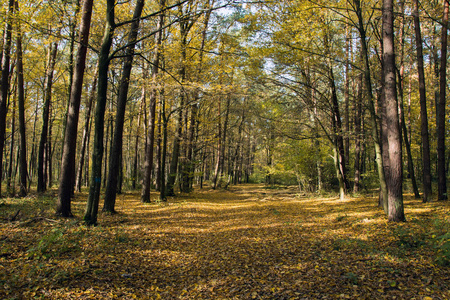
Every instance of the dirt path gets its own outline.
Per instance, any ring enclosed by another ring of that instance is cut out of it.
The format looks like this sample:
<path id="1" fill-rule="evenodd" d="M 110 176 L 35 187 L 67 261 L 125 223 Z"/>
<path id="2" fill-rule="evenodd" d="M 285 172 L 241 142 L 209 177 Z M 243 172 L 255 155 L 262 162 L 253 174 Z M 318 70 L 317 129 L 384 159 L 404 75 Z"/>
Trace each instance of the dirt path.
<path id="1" fill-rule="evenodd" d="M 22 221 L 1 223 L 0 298 L 89 299 L 333 299 L 339 298 L 358 299 L 442 299 L 450 299 L 450 268 L 434 264 L 433 229 L 437 234 L 449 221 L 445 214 L 449 207 L 441 203 L 424 204 L 407 200 L 407 215 L 411 223 L 396 225 L 386 223 L 384 216 L 374 205 L 374 199 L 305 199 L 297 196 L 295 189 L 277 190 L 254 185 L 234 187 L 228 191 L 203 191 L 172 199 L 165 205 L 154 203 L 147 205 L 140 203 L 137 195 L 130 194 L 119 197 L 117 203 L 118 215 L 100 215 L 100 226 L 89 228 L 79 225 L 79 219 L 50 221 L 45 218 L 26 224 Z M 74 204 L 76 214 L 80 217 L 85 201 L 82 194 Z M 434 222 L 443 222 L 435 227 Z"/>

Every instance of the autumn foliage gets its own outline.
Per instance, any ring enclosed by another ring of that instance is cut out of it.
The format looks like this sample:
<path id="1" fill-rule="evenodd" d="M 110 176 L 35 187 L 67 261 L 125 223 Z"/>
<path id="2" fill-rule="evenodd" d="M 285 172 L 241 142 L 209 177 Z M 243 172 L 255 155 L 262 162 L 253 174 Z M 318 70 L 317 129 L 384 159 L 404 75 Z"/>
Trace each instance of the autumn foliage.
<path id="1" fill-rule="evenodd" d="M 118 195 L 116 215 L 100 214 L 98 227 L 85 227 L 81 219 L 87 195 L 83 193 L 77 195 L 73 203 L 74 219 L 54 219 L 54 192 L 22 199 L 8 198 L 0 201 L 0 298 L 7 299 L 341 299 L 450 299 L 449 202 L 423 203 L 407 195 L 405 199 L 406 223 L 387 223 L 384 212 L 377 208 L 377 197 L 349 198 L 342 201 L 336 198 L 303 197 L 293 188 L 269 188 L 259 185 L 244 185 L 226 190 L 204 190 L 170 199 L 167 203 L 142 204 L 137 193 Z"/>

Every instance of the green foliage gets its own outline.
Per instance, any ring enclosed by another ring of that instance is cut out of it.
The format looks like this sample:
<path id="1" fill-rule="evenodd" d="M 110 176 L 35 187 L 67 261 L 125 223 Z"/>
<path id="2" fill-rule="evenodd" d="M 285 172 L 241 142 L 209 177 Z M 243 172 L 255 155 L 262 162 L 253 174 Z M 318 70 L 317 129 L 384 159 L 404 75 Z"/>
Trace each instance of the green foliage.
<path id="1" fill-rule="evenodd" d="M 45 259 L 56 255 L 60 251 L 66 250 L 64 246 L 64 231 L 58 228 L 55 228 L 45 235 L 38 241 L 37 245 L 31 248 L 27 252 L 27 256 L 30 258 L 41 259 L 41 258 Z"/>
<path id="2" fill-rule="evenodd" d="M 410 229 L 406 227 L 402 226 L 397 226 L 392 229 L 393 234 L 397 241 L 397 245 L 402 248 L 417 248 L 421 246 L 426 244 L 425 237 L 421 234 L 417 234 L 417 232 L 414 232 Z"/>
<path id="3" fill-rule="evenodd" d="M 435 246 L 436 252 L 435 261 L 440 265 L 446 266 L 450 266 L 450 228 L 449 223 L 444 221 L 436 220 L 434 223 L 439 232 L 445 232 L 444 234 L 437 236 L 435 235 L 431 236 L 435 238 Z"/>
<path id="4" fill-rule="evenodd" d="M 70 235 L 65 228 L 53 228 L 50 232 L 41 237 L 35 246 L 31 247 L 27 252 L 27 257 L 30 259 L 37 259 L 35 260 L 47 259 L 55 257 L 59 257 L 64 254 L 70 252 L 75 252 L 81 249 L 80 244 L 82 238 L 80 234 Z"/>

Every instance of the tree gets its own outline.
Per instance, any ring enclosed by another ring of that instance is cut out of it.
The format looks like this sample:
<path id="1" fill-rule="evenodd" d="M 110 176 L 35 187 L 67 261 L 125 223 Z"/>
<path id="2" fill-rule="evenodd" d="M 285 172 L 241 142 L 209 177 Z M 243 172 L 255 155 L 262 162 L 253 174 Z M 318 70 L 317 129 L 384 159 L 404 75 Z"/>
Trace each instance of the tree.
<path id="1" fill-rule="evenodd" d="M 38 161 L 38 175 L 37 192 L 44 192 L 47 188 L 47 177 L 44 171 L 44 165 L 46 165 L 48 160 L 48 148 L 50 147 L 48 141 L 49 126 L 50 108 L 52 95 L 53 77 L 56 59 L 58 44 L 55 42 L 50 45 L 50 47 L 48 50 L 48 57 L 47 72 L 45 80 L 46 84 L 44 94 L 43 117 L 43 123 L 41 132 L 41 136 L 39 144 Z"/>
<path id="2" fill-rule="evenodd" d="M 396 78 L 395 71 L 394 28 L 393 0 L 383 0 L 382 19 L 383 43 L 383 58 L 384 70 L 383 74 L 384 90 L 383 105 L 385 108 L 386 114 L 382 116 L 386 118 L 388 149 L 382 149 L 387 152 L 389 159 L 388 173 L 386 174 L 388 191 L 388 220 L 394 222 L 405 221 L 402 190 L 403 183 L 402 170 L 402 152 L 397 99 Z"/>
<path id="3" fill-rule="evenodd" d="M 382 157 L 382 153 L 379 130 L 377 121 L 378 117 L 375 110 L 374 98 L 372 85 L 371 72 L 369 58 L 369 52 L 367 44 L 366 29 L 363 18 L 363 14 L 360 0 L 353 0 L 354 8 L 358 19 L 357 28 L 360 36 L 361 44 L 361 52 L 364 68 L 363 67 L 364 73 L 365 89 L 367 97 L 371 126 L 372 126 L 371 135 L 373 140 L 379 181 L 380 189 L 380 193 L 379 197 L 385 211 L 387 213 L 388 209 L 387 205 L 388 201 L 388 190 Z"/>
<path id="4" fill-rule="evenodd" d="M 97 221 L 98 206 L 100 194 L 102 167 L 103 150 L 104 120 L 107 98 L 108 72 L 110 61 L 109 53 L 111 49 L 115 27 L 115 0 L 108 0 L 106 10 L 106 20 L 104 29 L 104 33 L 98 59 L 98 73 L 97 94 L 97 98 L 95 115 L 94 140 L 92 156 L 92 168 L 89 189 L 89 194 L 84 217 L 84 220 L 87 225 L 96 225 Z"/>
<path id="5" fill-rule="evenodd" d="M 420 111 L 422 146 L 422 161 L 423 167 L 422 171 L 423 177 L 423 202 L 427 202 L 431 201 L 432 194 L 431 179 L 430 143 L 429 141 L 428 124 L 427 103 L 426 94 L 425 77 L 424 70 L 422 38 L 420 26 L 419 11 L 419 4 L 418 0 L 414 0 L 414 9 L 413 13 L 414 17 L 415 32 L 415 36 L 417 52 L 418 75 L 419 79 Z"/>
<path id="6" fill-rule="evenodd" d="M 17 81 L 18 97 L 19 123 L 20 140 L 19 161 L 20 181 L 19 179 L 20 185 L 19 196 L 23 197 L 27 195 L 27 178 L 28 174 L 27 169 L 27 151 L 26 134 L 25 111 L 25 96 L 24 85 L 23 62 L 22 39 L 21 26 L 19 21 L 17 21 L 17 48 L 16 52 L 17 56 L 17 68 L 16 68 L 18 83 Z M 19 5 L 17 0 L 15 3 L 17 13 L 19 10 Z"/>
<path id="7" fill-rule="evenodd" d="M 0 88 L 1 92 L 0 105 L 0 177 L 2 176 L 3 172 L 2 164 L 3 160 L 4 147 L 6 127 L 7 104 L 9 92 L 10 67 L 11 53 L 12 20 L 14 11 L 14 0 L 8 0 L 8 6 L 7 19 L 5 25 L 3 43 L 3 47 L 1 65 L 1 77 Z M 1 196 L 1 183 L 0 185 L 0 198 Z"/>
<path id="8" fill-rule="evenodd" d="M 123 130 L 128 91 L 134 55 L 134 51 L 137 39 L 139 28 L 140 19 L 145 1 L 143 0 L 138 0 L 135 7 L 131 26 L 128 38 L 128 44 L 126 49 L 125 58 L 122 71 L 122 76 L 119 83 L 119 92 L 117 102 L 117 108 L 114 132 L 114 138 L 111 150 L 109 166 L 108 181 L 107 181 L 103 211 L 114 213 L 115 211 L 115 203 L 120 165 L 122 158 Z"/>
<path id="9" fill-rule="evenodd" d="M 153 163 L 153 155 L 155 131 L 156 110 L 157 94 L 157 76 L 159 71 L 162 39 L 162 32 L 164 24 L 164 12 L 161 13 L 158 18 L 157 29 L 156 27 L 157 33 L 155 36 L 155 47 L 151 67 L 151 79 L 153 85 L 150 92 L 149 104 L 150 108 L 148 122 L 147 140 L 144 164 L 141 197 L 141 201 L 145 203 L 151 202 L 150 201 L 151 171 Z M 165 5 L 165 0 L 160 0 L 159 3 L 161 10 Z"/>
<path id="10" fill-rule="evenodd" d="M 447 82 L 446 78 L 447 58 L 447 34 L 448 28 L 449 6 L 449 0 L 444 0 L 444 9 L 441 38 L 441 52 L 439 86 L 440 86 L 439 101 L 437 105 L 437 115 L 436 119 L 437 125 L 437 157 L 438 193 L 438 200 L 448 200 L 447 191 L 446 166 L 445 160 L 446 158 L 445 151 L 445 127 L 446 119 L 445 115 L 446 97 Z"/>
<path id="11" fill-rule="evenodd" d="M 56 214 L 65 217 L 72 217 L 71 206 L 71 201 L 72 189 L 74 182 L 74 177 L 76 146 L 78 122 L 82 88 L 86 59 L 92 12 L 93 0 L 84 0 L 82 6 L 82 14 L 79 32 L 78 47 L 73 83 L 71 89 L 64 141 L 61 165 L 60 176 L 58 199 L 57 205 Z"/>

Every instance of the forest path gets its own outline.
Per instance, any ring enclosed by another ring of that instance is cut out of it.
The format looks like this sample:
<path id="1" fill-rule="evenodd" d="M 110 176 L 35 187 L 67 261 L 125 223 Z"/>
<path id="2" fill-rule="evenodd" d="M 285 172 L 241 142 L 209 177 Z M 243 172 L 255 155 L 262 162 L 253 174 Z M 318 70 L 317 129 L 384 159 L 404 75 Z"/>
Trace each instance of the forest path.
<path id="1" fill-rule="evenodd" d="M 202 190 L 170 199 L 167 204 L 154 203 L 142 205 L 136 192 L 117 196 L 117 215 L 99 215 L 99 226 L 91 228 L 80 226 L 80 219 L 53 221 L 51 215 L 33 222 L 1 222 L 0 285 L 0 298 L 28 299 L 41 297 L 45 299 L 216 299 L 394 299 L 450 299 L 450 268 L 434 264 L 436 240 L 432 235 L 437 235 L 449 227 L 448 204 L 438 203 L 423 204 L 416 200 L 406 199 L 407 224 L 391 224 L 386 222 L 384 214 L 376 208 L 374 198 L 352 198 L 342 201 L 336 198 L 302 198 L 297 195 L 295 188 L 281 189 L 270 189 L 260 185 L 243 185 L 225 190 Z M 81 217 L 87 195 L 80 194 L 73 203 L 75 214 Z"/>

